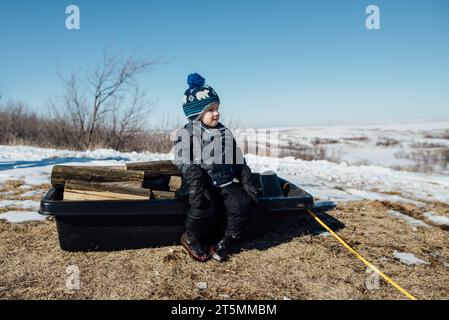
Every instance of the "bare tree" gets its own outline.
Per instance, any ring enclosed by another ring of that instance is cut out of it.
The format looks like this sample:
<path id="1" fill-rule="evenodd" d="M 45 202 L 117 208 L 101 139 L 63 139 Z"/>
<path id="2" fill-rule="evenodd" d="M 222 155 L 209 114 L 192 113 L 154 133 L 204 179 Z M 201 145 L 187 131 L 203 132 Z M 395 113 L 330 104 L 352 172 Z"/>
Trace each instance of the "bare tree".
<path id="1" fill-rule="evenodd" d="M 56 118 L 56 123 L 62 124 L 59 128 L 67 144 L 76 146 L 79 149 L 87 147 L 87 142 L 86 138 L 87 132 L 86 127 L 86 123 L 89 116 L 88 101 L 85 96 L 84 88 L 80 87 L 77 75 L 73 74 L 66 78 L 60 77 L 63 83 L 65 92 L 61 99 L 56 101 L 51 98 L 50 103 L 53 114 Z M 64 124 L 68 121 L 71 125 L 71 128 L 67 128 Z"/>
<path id="2" fill-rule="evenodd" d="M 142 121 L 148 113 L 152 112 L 152 105 L 146 97 L 146 92 L 142 92 L 137 85 L 133 87 L 128 100 L 124 99 L 116 99 L 114 104 L 112 104 L 112 112 L 110 113 L 111 133 L 108 137 L 108 144 L 117 150 L 121 149 L 126 140 L 130 138 L 135 138 L 138 134 L 144 130 Z"/>
<path id="3" fill-rule="evenodd" d="M 116 149 L 120 147 L 123 142 L 123 138 L 132 130 L 136 130 L 142 123 L 143 119 L 142 114 L 150 111 L 150 106 L 145 98 L 145 93 L 141 92 L 136 83 L 137 76 L 159 63 L 160 61 L 141 58 L 131 55 L 125 58 L 120 54 L 111 56 L 104 52 L 102 61 L 94 71 L 83 78 L 78 74 L 72 74 L 68 77 L 61 77 L 64 88 L 64 94 L 58 102 L 51 101 L 52 110 L 57 119 L 69 120 L 76 131 L 76 137 L 67 137 L 67 141 L 74 138 L 79 148 L 89 148 L 104 139 Z M 103 129 L 112 129 L 113 135 L 100 138 Z"/>

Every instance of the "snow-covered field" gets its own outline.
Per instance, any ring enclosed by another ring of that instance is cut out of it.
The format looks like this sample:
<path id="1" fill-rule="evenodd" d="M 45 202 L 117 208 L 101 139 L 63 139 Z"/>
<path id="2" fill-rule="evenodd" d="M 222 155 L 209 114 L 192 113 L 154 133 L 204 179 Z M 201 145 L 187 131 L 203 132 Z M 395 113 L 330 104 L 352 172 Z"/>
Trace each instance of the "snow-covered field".
<path id="1" fill-rule="evenodd" d="M 306 156 L 309 152 L 312 156 L 316 153 L 310 151 L 321 149 L 325 153 L 318 155 L 325 159 L 330 159 L 338 162 L 343 161 L 350 165 L 358 165 L 362 164 L 375 165 L 408 171 L 431 172 L 445 174 L 449 174 L 449 121 L 408 122 L 356 125 L 307 126 L 288 128 L 270 128 L 277 131 L 279 139 L 275 144 L 279 146 L 281 154 L 283 148 L 296 148 L 303 151 Z M 262 135 L 248 134 L 247 138 L 253 142 Z"/>
<path id="2" fill-rule="evenodd" d="M 286 145 L 290 142 L 308 146 L 323 146 L 329 154 L 351 165 L 356 164 L 362 164 L 377 165 L 385 167 L 434 172 L 449 174 L 448 160 L 449 138 L 449 121 L 441 121 L 439 122 L 415 122 L 377 124 L 358 126 L 338 125 L 322 127 L 309 127 L 280 129 L 280 145 Z M 446 159 L 442 159 L 445 154 Z"/>
<path id="3" fill-rule="evenodd" d="M 449 187 L 448 168 L 437 167 L 433 173 L 416 172 L 392 169 L 396 167 L 404 167 L 411 164 L 411 160 L 403 159 L 394 155 L 411 153 L 418 146 L 449 146 L 448 132 L 449 122 L 423 122 L 421 123 L 401 123 L 380 125 L 308 127 L 279 129 L 282 144 L 288 144 L 288 141 L 313 146 L 313 141 L 321 141 L 319 144 L 340 154 L 340 160 L 336 163 L 325 160 L 305 161 L 291 157 L 277 158 L 256 156 L 252 154 L 245 155 L 252 171 L 259 172 L 270 170 L 275 171 L 279 175 L 297 184 L 320 200 L 345 201 L 366 199 L 375 200 L 389 200 L 409 203 L 418 206 L 424 205 L 423 201 L 434 201 L 449 204 Z M 148 161 L 174 158 L 171 154 L 138 153 L 127 153 L 103 149 L 81 152 L 65 150 L 47 149 L 24 146 L 0 146 L 0 185 L 9 180 L 22 180 L 23 197 L 34 194 L 30 189 L 34 185 L 49 183 L 52 167 L 57 164 L 88 165 L 115 165 L 127 162 Z M 0 207 L 8 206 L 17 211 L 24 208 L 25 203 L 22 199 L 8 200 L 8 190 L 1 195 Z M 392 145 L 386 146 L 381 142 L 391 138 Z M 331 143 L 323 143 L 326 139 L 332 139 Z M 38 203 L 34 203 L 30 208 L 35 209 Z"/>

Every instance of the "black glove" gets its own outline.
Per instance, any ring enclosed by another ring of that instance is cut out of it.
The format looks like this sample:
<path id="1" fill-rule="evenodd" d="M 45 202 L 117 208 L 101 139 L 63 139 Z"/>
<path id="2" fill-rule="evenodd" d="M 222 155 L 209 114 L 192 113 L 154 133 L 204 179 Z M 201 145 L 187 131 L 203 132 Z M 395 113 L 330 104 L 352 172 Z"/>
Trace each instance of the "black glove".
<path id="1" fill-rule="evenodd" d="M 191 206 L 197 208 L 203 208 L 207 207 L 211 198 L 210 194 L 206 187 L 205 178 L 204 180 L 203 170 L 197 165 L 190 165 L 186 170 L 184 174 L 184 178 L 186 182 L 188 187 L 189 197 L 189 201 Z"/>
<path id="2" fill-rule="evenodd" d="M 252 180 L 252 176 L 250 168 L 245 164 L 243 167 L 241 175 L 240 181 L 242 188 L 248 195 L 254 203 L 258 203 L 258 191 Z"/>

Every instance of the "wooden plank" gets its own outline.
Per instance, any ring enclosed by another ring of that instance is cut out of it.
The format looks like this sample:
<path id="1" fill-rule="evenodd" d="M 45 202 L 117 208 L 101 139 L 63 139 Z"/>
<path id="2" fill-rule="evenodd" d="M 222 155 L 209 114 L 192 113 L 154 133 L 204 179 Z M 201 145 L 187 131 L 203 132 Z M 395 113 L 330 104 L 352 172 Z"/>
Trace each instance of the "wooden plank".
<path id="1" fill-rule="evenodd" d="M 53 186 L 63 186 L 66 180 L 72 180 L 90 182 L 109 182 L 132 181 L 137 181 L 142 183 L 144 179 L 144 171 L 126 170 L 125 167 L 116 168 L 118 167 L 90 166 L 67 166 L 57 165 L 53 167 L 51 178 L 51 182 Z"/>
<path id="2" fill-rule="evenodd" d="M 144 171 L 145 178 L 157 177 L 162 175 L 165 176 L 169 175 L 170 176 L 177 176 L 181 175 L 176 165 L 172 161 L 168 160 L 159 160 L 161 161 L 142 162 L 130 163 L 126 163 L 127 170 L 135 170 Z"/>

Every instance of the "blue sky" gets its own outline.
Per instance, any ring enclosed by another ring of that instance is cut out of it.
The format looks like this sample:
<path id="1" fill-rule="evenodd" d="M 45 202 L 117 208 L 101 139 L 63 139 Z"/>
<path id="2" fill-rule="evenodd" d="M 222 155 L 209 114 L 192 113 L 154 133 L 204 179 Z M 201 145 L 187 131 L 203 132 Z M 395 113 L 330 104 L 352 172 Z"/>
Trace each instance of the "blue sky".
<path id="1" fill-rule="evenodd" d="M 102 49 L 130 52 L 137 50 L 144 56 L 162 58 L 167 62 L 142 77 L 139 84 L 149 92 L 157 108 L 149 120 L 149 124 L 157 123 L 162 115 L 184 122 L 180 99 L 186 87 L 185 79 L 189 72 L 199 72 L 220 95 L 222 115 L 236 119 L 243 126 L 289 126 L 336 122 L 362 122 L 423 119 L 449 119 L 449 0 L 414 0 L 374 1 L 350 0 L 308 1 L 240 0 L 214 1 L 210 0 L 108 1 L 99 0 L 45 1 L 2 0 L 0 4 L 0 88 L 4 99 L 21 100 L 37 110 L 44 110 L 49 98 L 62 93 L 58 73 L 67 74 L 92 68 L 101 57 Z M 81 29 L 70 31 L 65 28 L 65 7 L 71 4 L 79 5 L 81 13 Z M 380 9 L 381 30 L 365 29 L 365 7 L 375 3 Z"/>

